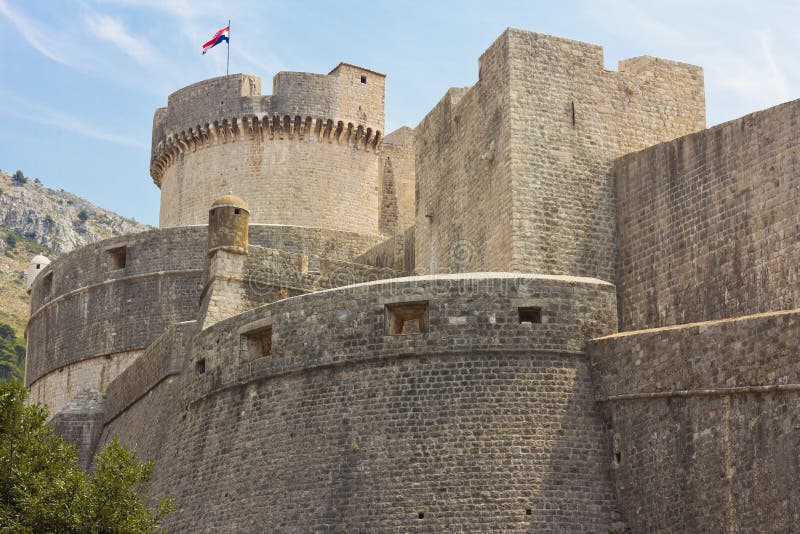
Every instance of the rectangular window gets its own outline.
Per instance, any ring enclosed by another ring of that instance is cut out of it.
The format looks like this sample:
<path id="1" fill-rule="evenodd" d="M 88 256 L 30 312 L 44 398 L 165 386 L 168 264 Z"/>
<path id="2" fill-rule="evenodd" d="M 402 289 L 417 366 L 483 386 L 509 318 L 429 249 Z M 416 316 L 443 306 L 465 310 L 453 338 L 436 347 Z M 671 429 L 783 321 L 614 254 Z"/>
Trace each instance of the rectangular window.
<path id="1" fill-rule="evenodd" d="M 206 359 L 201 359 L 196 361 L 195 365 L 195 369 L 198 375 L 199 374 L 204 374 L 206 369 L 205 360 Z"/>
<path id="2" fill-rule="evenodd" d="M 362 84 L 366 84 L 367 82 L 367 76 L 363 75 L 361 77 L 361 82 Z"/>
<path id="3" fill-rule="evenodd" d="M 408 302 L 389 304 L 385 305 L 386 334 L 390 335 L 398 335 L 419 334 L 426 333 L 428 309 L 428 301 L 418 301 L 416 302 Z"/>
<path id="4" fill-rule="evenodd" d="M 108 256 L 108 270 L 117 270 L 122 269 L 126 267 L 127 255 L 126 247 L 123 246 L 107 250 Z"/>
<path id="5" fill-rule="evenodd" d="M 541 308 L 537 307 L 518 307 L 519 319 L 519 324 L 527 323 L 538 324 L 542 322 L 541 319 L 542 319 Z"/>
<path id="6" fill-rule="evenodd" d="M 249 357 L 253 359 L 270 356 L 272 348 L 272 326 L 268 326 L 247 333 L 242 336 Z"/>

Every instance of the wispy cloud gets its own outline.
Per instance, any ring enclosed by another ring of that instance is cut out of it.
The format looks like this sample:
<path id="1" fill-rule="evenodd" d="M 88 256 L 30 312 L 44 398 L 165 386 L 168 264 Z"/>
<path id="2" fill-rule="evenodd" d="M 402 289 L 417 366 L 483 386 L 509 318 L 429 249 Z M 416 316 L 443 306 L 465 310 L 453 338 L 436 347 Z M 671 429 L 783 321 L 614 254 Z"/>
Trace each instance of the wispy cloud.
<path id="1" fill-rule="evenodd" d="M 4 0 L 0 0 L 0 13 L 8 19 L 16 28 L 21 36 L 35 49 L 43 55 L 52 60 L 65 65 L 69 65 L 74 64 L 69 60 L 70 56 L 66 53 L 63 41 L 59 47 L 59 39 L 51 32 L 42 27 L 38 22 L 19 11 L 13 8 Z"/>
<path id="2" fill-rule="evenodd" d="M 159 56 L 145 38 L 131 34 L 119 19 L 87 9 L 84 18 L 86 26 L 90 33 L 99 39 L 113 44 L 124 54 L 128 56 L 141 65 L 150 68 L 163 62 Z"/>
<path id="3" fill-rule="evenodd" d="M 657 4 L 638 4 L 629 0 L 584 0 L 581 5 L 585 16 L 589 17 L 594 23 L 603 27 L 608 32 L 623 39 L 635 42 L 640 46 L 653 47 L 659 47 L 669 44 L 679 43 L 683 46 L 697 47 L 701 45 L 692 35 L 684 31 L 681 25 L 670 24 L 667 20 L 660 17 L 650 9 Z"/>
<path id="4" fill-rule="evenodd" d="M 49 59 L 78 71 L 88 73 L 100 79 L 141 92 L 162 96 L 187 83 L 208 77 L 221 75 L 225 70 L 225 54 L 217 52 L 200 59 L 200 45 L 229 17 L 239 16 L 243 32 L 233 34 L 234 46 L 230 47 L 233 71 L 268 75 L 285 68 L 261 41 L 252 37 L 244 22 L 266 8 L 263 2 L 233 5 L 215 0 L 82 0 L 61 6 L 57 21 L 34 15 L 31 9 L 8 0 L 0 0 L 0 19 L 7 18 L 18 33 L 33 49 Z M 135 22 L 148 18 L 153 19 L 153 13 L 158 14 L 154 24 L 136 28 Z M 159 35 L 158 47 L 152 44 L 154 35 Z"/>
<path id="5" fill-rule="evenodd" d="M 742 43 L 734 45 L 726 43 L 697 55 L 693 61 L 705 66 L 707 85 L 710 105 L 729 109 L 724 115 L 712 109 L 709 116 L 719 116 L 712 123 L 737 117 L 750 112 L 772 106 L 799 96 L 792 88 L 797 86 L 797 77 L 793 73 L 800 71 L 800 62 L 791 54 L 781 54 L 776 51 L 781 49 L 794 50 L 798 43 L 783 42 L 776 47 L 774 34 L 769 30 L 742 32 Z"/>
<path id="6" fill-rule="evenodd" d="M 0 86 L 0 96 L 6 105 L 0 107 L 0 116 L 27 121 L 56 128 L 63 131 L 77 134 L 88 138 L 138 149 L 146 149 L 147 145 L 138 140 L 105 130 L 95 125 L 56 109 L 12 93 Z"/>
<path id="7" fill-rule="evenodd" d="M 130 7 L 138 9 L 158 12 L 170 18 L 177 28 L 177 32 L 183 40 L 183 45 L 200 55 L 200 46 L 229 18 L 233 18 L 232 37 L 234 44 L 231 48 L 231 54 L 236 63 L 235 71 L 252 71 L 263 74 L 273 73 L 286 69 L 281 61 L 261 43 L 251 40 L 247 31 L 239 33 L 237 23 L 244 29 L 247 21 L 262 18 L 267 21 L 269 16 L 261 12 L 269 8 L 270 3 L 263 0 L 233 4 L 216 0 L 101 0 L 104 4 Z M 212 54 L 204 58 L 203 69 L 207 75 L 218 75 L 225 64 L 224 54 Z"/>
<path id="8" fill-rule="evenodd" d="M 785 75 L 776 58 L 774 50 L 774 38 L 771 32 L 766 31 L 757 33 L 760 46 L 771 80 L 774 84 L 775 89 L 780 99 L 787 99 L 791 98 L 791 91 Z"/>
<path id="9" fill-rule="evenodd" d="M 100 12 L 81 1 L 58 14 L 61 18 L 59 24 L 49 23 L 26 13 L 6 0 L 0 0 L 0 18 L 4 17 L 9 20 L 23 39 L 35 50 L 49 59 L 78 71 L 87 73 L 115 84 L 146 92 L 162 95 L 174 87 L 175 68 L 153 48 L 148 37 L 136 34 L 128 29 L 121 19 Z M 151 81 L 147 84 L 141 84 L 141 79 L 145 76 Z"/>

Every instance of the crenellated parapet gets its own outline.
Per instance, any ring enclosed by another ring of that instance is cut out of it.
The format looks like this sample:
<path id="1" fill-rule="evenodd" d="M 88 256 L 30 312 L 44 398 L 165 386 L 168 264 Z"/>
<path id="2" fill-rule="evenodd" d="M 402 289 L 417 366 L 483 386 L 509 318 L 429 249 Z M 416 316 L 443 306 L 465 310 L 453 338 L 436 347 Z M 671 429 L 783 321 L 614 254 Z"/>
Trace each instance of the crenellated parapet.
<path id="1" fill-rule="evenodd" d="M 386 203 L 379 152 L 384 139 L 385 75 L 342 62 L 328 74 L 281 72 L 273 77 L 272 95 L 261 95 L 261 79 L 253 75 L 239 74 L 205 80 L 180 89 L 169 96 L 167 106 L 155 111 L 150 171 L 155 184 L 161 189 L 160 227 L 169 227 L 205 224 L 208 205 L 220 196 L 232 194 L 245 200 L 251 207 L 252 223 L 302 226 L 380 236 L 384 230 L 380 223 L 381 207 Z M 392 197 L 387 201 L 401 203 Z"/>
<path id="2" fill-rule="evenodd" d="M 383 140 L 382 132 L 360 124 L 327 118 L 318 118 L 273 114 L 275 115 L 236 117 L 199 125 L 166 137 L 153 147 L 150 172 L 156 185 L 161 186 L 161 179 L 165 170 L 183 153 L 227 143 L 239 141 L 248 141 L 261 142 L 286 140 L 327 142 L 336 144 L 342 147 L 376 153 L 381 147 Z"/>

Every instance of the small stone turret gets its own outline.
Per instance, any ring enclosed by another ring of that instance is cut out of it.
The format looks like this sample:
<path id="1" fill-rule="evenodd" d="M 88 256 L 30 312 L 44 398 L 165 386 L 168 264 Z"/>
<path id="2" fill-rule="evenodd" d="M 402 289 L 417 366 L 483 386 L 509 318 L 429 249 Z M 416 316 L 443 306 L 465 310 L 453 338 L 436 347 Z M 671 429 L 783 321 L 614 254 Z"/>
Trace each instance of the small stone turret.
<path id="1" fill-rule="evenodd" d="M 38 275 L 45 267 L 51 263 L 49 259 L 42 255 L 35 255 L 31 260 L 26 271 L 25 282 L 26 291 L 30 293 L 32 285 Z"/>
<path id="2" fill-rule="evenodd" d="M 209 212 L 208 237 L 208 257 L 213 256 L 217 250 L 223 250 L 234 253 L 246 254 L 248 245 L 248 229 L 250 217 L 249 207 L 243 199 L 232 195 L 227 195 L 217 199 L 212 205 Z"/>

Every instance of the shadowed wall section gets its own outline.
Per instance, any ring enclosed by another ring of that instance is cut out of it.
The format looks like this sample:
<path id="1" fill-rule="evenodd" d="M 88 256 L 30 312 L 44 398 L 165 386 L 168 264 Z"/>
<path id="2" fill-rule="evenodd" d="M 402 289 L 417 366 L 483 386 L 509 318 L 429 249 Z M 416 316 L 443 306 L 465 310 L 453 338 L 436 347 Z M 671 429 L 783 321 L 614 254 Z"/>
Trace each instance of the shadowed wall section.
<path id="1" fill-rule="evenodd" d="M 800 245 L 800 209 L 800 182 L 797 125 L 800 120 L 800 101 L 794 101 L 620 158 L 616 163 L 620 260 L 618 278 L 622 331 L 731 317 L 800 307 Z"/>
<path id="2" fill-rule="evenodd" d="M 787 532 L 795 530 L 800 514 L 800 496 L 795 488 L 800 472 L 797 450 L 800 422 L 800 311 L 795 310 L 621 334 L 591 341 L 588 348 L 596 386 L 612 436 L 613 459 L 612 468 L 621 511 L 632 532 Z"/>

